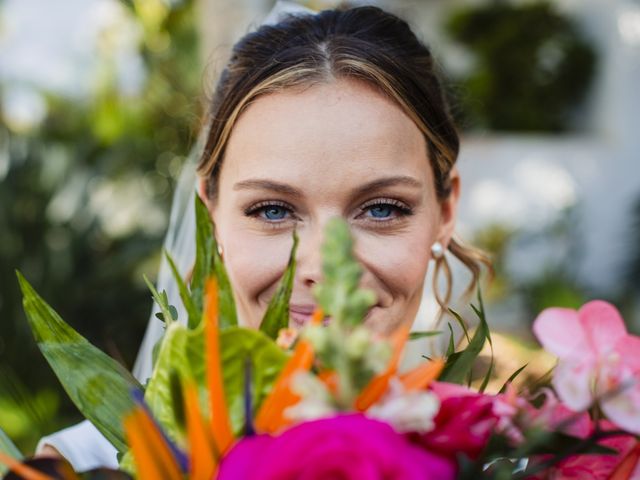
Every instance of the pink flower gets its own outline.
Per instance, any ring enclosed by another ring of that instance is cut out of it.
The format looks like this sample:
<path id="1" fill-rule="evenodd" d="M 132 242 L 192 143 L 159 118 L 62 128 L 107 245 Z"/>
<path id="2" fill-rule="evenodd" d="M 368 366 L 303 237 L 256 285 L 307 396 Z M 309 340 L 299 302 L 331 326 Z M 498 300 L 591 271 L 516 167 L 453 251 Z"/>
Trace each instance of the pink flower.
<path id="1" fill-rule="evenodd" d="M 498 417 L 493 413 L 494 403 L 494 397 L 476 394 L 445 398 L 442 402 L 440 410 L 434 419 L 435 426 L 433 430 L 423 435 L 411 434 L 410 438 L 424 447 L 428 450 L 451 459 L 455 459 L 457 455 L 461 453 L 472 459 L 476 459 L 481 453 L 498 421 Z"/>
<path id="2" fill-rule="evenodd" d="M 360 414 L 349 414 L 302 423 L 287 430 L 277 437 L 263 435 L 245 438 L 236 444 L 221 462 L 217 480 L 310 480 L 336 478 L 371 480 L 383 478 L 390 480 L 453 480 L 455 476 L 455 463 L 429 452 L 411 443 L 402 435 L 395 432 L 388 424 L 368 418 Z"/>
<path id="3" fill-rule="evenodd" d="M 560 402 L 553 391 L 549 388 L 545 388 L 540 391 L 544 396 L 544 400 L 542 406 L 537 409 L 532 406 L 526 409 L 527 424 L 552 431 L 561 431 L 566 434 L 583 439 L 588 437 L 593 429 L 593 424 L 588 412 L 577 413 L 570 409 Z"/>
<path id="4" fill-rule="evenodd" d="M 593 301 L 586 304 L 578 311 L 561 308 L 550 308 L 543 311 L 534 322 L 533 331 L 544 348 L 559 358 L 552 383 L 561 400 L 574 411 L 581 411 L 586 409 L 597 399 L 603 411 L 612 422 L 630 432 L 640 434 L 640 353 L 640 337 L 628 334 L 619 312 L 610 304 L 603 301 Z"/>
<path id="5" fill-rule="evenodd" d="M 552 467 L 537 475 L 530 477 L 526 480 L 608 480 L 620 463 L 634 448 L 638 443 L 632 435 L 625 435 L 605 438 L 597 443 L 617 451 L 617 455 L 603 455 L 587 454 L 570 456 Z M 606 431 L 616 428 L 609 422 L 604 421 L 599 424 L 601 429 Z M 636 469 L 630 480 L 640 480 L 640 464 Z M 594 432 L 591 424 L 591 430 L 583 437 L 585 438 Z M 543 460 L 549 457 L 542 457 Z"/>

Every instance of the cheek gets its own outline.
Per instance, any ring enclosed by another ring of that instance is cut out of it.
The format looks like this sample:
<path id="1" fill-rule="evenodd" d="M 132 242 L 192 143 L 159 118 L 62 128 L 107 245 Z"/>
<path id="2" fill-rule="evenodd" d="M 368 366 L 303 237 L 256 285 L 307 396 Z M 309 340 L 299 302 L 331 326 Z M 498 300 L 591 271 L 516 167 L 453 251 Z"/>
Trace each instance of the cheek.
<path id="1" fill-rule="evenodd" d="M 425 214 L 413 217 L 409 226 L 393 234 L 387 235 L 378 235 L 362 232 L 356 239 L 356 248 L 358 256 L 366 269 L 366 276 L 371 284 L 370 288 L 378 290 L 382 300 L 386 299 L 387 303 L 395 303 L 394 308 L 401 309 L 410 309 L 421 299 L 422 289 L 430 258 L 430 247 L 437 237 L 437 216 Z"/>
<path id="2" fill-rule="evenodd" d="M 242 313 L 242 318 L 250 325 L 259 325 L 264 310 L 282 274 L 282 268 L 287 262 L 291 240 L 277 236 L 270 236 L 260 235 L 242 228 L 229 228 L 233 225 L 218 225 L 219 238 L 224 248 L 224 260 L 231 281 L 238 306 Z"/>

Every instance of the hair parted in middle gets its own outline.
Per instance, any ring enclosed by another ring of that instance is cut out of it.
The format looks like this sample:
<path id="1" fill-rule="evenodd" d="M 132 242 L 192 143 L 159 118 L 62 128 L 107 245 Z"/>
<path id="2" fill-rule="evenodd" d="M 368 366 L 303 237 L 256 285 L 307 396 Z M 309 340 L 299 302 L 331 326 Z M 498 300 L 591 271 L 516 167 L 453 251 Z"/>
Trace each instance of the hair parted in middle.
<path id="1" fill-rule="evenodd" d="M 206 179 L 205 193 L 208 199 L 215 200 L 219 174 L 227 144 L 233 127 L 244 110 L 260 96 L 294 88 L 304 88 L 341 79 L 352 79 L 365 82 L 395 102 L 416 125 L 425 137 L 429 162 L 434 174 L 436 195 L 439 201 L 445 201 L 451 193 L 450 174 L 459 154 L 459 137 L 449 111 L 430 51 L 416 36 L 405 20 L 374 6 L 344 7 L 312 14 L 292 14 L 273 25 L 264 25 L 240 39 L 233 48 L 230 60 L 221 75 L 209 107 L 206 142 L 198 168 L 199 174 Z M 473 277 L 468 290 L 473 289 L 480 277 L 481 264 L 491 266 L 485 254 L 453 238 L 447 248 L 471 271 Z M 436 260 L 434 275 L 434 293 L 439 304 L 446 308 L 451 296 L 451 271 L 444 257 Z M 446 292 L 441 293 L 437 285 L 440 272 L 445 272 Z"/>

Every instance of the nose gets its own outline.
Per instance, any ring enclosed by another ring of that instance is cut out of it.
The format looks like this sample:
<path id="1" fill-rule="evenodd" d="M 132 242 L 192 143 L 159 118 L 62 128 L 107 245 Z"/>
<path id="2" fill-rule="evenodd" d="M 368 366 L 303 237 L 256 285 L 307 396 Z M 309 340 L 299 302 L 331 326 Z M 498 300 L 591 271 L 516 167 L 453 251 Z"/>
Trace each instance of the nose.
<path id="1" fill-rule="evenodd" d="M 296 268 L 295 283 L 306 288 L 311 288 L 322 280 L 322 264 L 321 247 L 323 240 L 323 229 L 319 226 L 314 228 L 306 228 L 298 230 L 299 239 L 298 248 L 296 256 Z"/>

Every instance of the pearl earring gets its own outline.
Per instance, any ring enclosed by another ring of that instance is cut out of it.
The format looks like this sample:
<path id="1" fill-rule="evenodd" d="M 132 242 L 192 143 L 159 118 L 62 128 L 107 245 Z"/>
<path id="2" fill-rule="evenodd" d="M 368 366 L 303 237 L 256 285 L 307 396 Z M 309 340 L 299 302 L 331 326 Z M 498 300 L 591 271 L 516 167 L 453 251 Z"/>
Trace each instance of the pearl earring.
<path id="1" fill-rule="evenodd" d="M 436 241 L 431 247 L 431 253 L 434 260 L 439 260 L 443 258 L 444 256 L 444 249 L 442 243 L 438 241 Z"/>
<path id="2" fill-rule="evenodd" d="M 221 244 L 218 243 L 217 246 L 217 251 L 220 257 L 221 256 L 223 255 L 223 249 L 221 245 Z"/>

